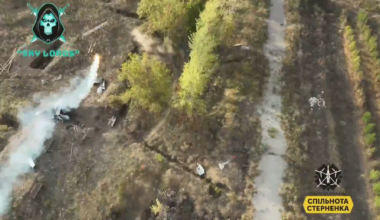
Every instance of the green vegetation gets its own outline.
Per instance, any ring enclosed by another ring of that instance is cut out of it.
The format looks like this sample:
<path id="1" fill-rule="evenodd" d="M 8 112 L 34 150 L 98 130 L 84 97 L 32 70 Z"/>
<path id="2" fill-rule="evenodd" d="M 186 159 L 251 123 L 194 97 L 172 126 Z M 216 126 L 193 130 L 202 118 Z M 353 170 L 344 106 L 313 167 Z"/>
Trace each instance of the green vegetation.
<path id="1" fill-rule="evenodd" d="M 380 196 L 376 196 L 375 199 L 375 206 L 376 208 L 380 208 Z"/>
<path id="2" fill-rule="evenodd" d="M 269 128 L 268 131 L 268 133 L 271 138 L 275 138 L 276 134 L 277 134 L 277 130 L 276 129 L 272 127 L 273 128 Z"/>
<path id="3" fill-rule="evenodd" d="M 380 59 L 378 47 L 377 37 L 373 36 L 371 28 L 368 24 L 368 14 L 362 9 L 361 9 L 358 14 L 357 24 L 360 30 L 361 41 L 362 41 L 365 47 L 365 52 L 369 55 L 370 59 L 370 61 L 367 66 L 368 66 L 370 75 L 374 83 L 374 89 L 377 97 L 378 96 L 380 95 Z M 377 107 L 380 107 L 380 100 L 377 100 Z"/>
<path id="4" fill-rule="evenodd" d="M 179 98 L 176 103 L 175 106 L 185 111 L 189 115 L 204 112 L 206 109 L 204 101 L 202 97 L 208 85 L 210 78 L 215 71 L 218 63 L 218 57 L 215 51 L 218 46 L 233 32 L 233 13 L 226 9 L 232 6 L 233 1 L 210 0 L 206 3 L 204 11 L 201 14 L 199 20 L 197 20 L 197 28 L 195 33 L 190 36 L 190 46 L 191 50 L 190 57 L 190 61 L 185 64 L 183 72 L 180 79 L 180 85 Z"/>
<path id="5" fill-rule="evenodd" d="M 372 114 L 368 111 L 363 114 L 362 119 L 364 123 L 364 141 L 365 143 L 367 148 L 370 148 L 369 152 L 367 149 L 367 154 L 368 152 L 371 156 L 375 151 L 375 147 L 374 149 L 373 146 L 376 141 L 376 134 L 374 130 L 375 130 L 375 125 L 376 124 L 372 123 Z"/>
<path id="6" fill-rule="evenodd" d="M 141 55 L 134 54 L 130 54 L 127 62 L 122 65 L 122 69 L 119 75 L 119 80 L 128 82 L 131 86 L 131 88 L 119 96 L 111 96 L 110 98 L 111 104 L 116 105 L 128 103 L 130 99 L 134 99 L 137 101 L 138 105 L 153 112 L 161 112 L 170 100 L 171 94 L 171 80 L 168 69 L 163 63 L 156 59 L 145 54 Z"/>
<path id="7" fill-rule="evenodd" d="M 155 158 L 158 162 L 162 162 L 161 163 L 166 161 L 165 157 L 160 154 L 156 154 Z"/>
<path id="8" fill-rule="evenodd" d="M 377 170 L 371 170 L 370 175 L 370 180 L 375 181 L 379 180 L 380 176 L 380 172 Z"/>
<path id="9" fill-rule="evenodd" d="M 375 125 L 374 123 L 370 123 L 366 125 L 365 128 L 364 133 L 367 134 L 365 135 L 370 134 L 374 131 Z"/>
<path id="10" fill-rule="evenodd" d="M 371 122 L 372 118 L 372 117 L 371 113 L 367 111 L 367 112 L 364 113 L 362 119 L 363 120 L 365 124 L 369 124 Z"/>
<path id="11" fill-rule="evenodd" d="M 204 4 L 204 0 L 189 0 L 185 1 L 171 0 L 141 0 L 139 4 L 137 12 L 140 18 L 145 18 L 147 19 L 143 26 L 146 31 L 151 34 L 157 32 L 163 34 L 167 36 L 173 40 L 181 39 L 187 36 L 187 34 L 195 30 L 195 22 Z"/>
<path id="12" fill-rule="evenodd" d="M 361 59 L 359 51 L 357 47 L 357 42 L 352 28 L 347 22 L 347 17 L 342 13 L 341 19 L 341 23 L 344 30 L 344 44 L 345 52 L 349 68 L 350 75 L 354 82 L 354 87 L 355 97 L 357 104 L 361 107 L 363 107 L 365 100 L 364 92 L 361 83 L 363 79 L 363 73 L 361 69 Z"/>
<path id="13" fill-rule="evenodd" d="M 157 198 L 156 200 L 156 205 L 152 205 L 151 208 L 151 210 L 155 215 L 160 214 L 166 211 L 167 209 L 167 207 L 161 203 Z"/>
<path id="14" fill-rule="evenodd" d="M 375 193 L 376 195 L 380 195 L 380 182 L 376 183 L 373 185 L 374 194 Z"/>

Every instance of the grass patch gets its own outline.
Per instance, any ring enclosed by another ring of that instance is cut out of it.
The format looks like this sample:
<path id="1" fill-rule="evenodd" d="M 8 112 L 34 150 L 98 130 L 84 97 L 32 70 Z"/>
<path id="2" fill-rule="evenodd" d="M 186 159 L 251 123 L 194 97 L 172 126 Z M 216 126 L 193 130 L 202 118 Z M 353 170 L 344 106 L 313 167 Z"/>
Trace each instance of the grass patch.
<path id="1" fill-rule="evenodd" d="M 377 170 L 371 170 L 370 175 L 370 180 L 375 181 L 379 180 L 380 176 L 380 172 Z"/>
<path id="2" fill-rule="evenodd" d="M 275 138 L 278 131 L 274 128 L 272 127 L 268 129 L 268 133 L 271 138 Z"/>
<path id="3" fill-rule="evenodd" d="M 352 27 L 348 24 L 346 15 L 342 12 L 341 19 L 341 25 L 343 29 L 344 35 L 344 48 L 350 76 L 354 83 L 354 94 L 356 102 L 359 106 L 359 107 L 364 108 L 365 98 L 363 87 L 361 85 L 363 79 L 363 73 L 361 69 L 361 59 L 354 33 Z"/>
<path id="4" fill-rule="evenodd" d="M 158 162 L 162 163 L 167 161 L 166 160 L 165 157 L 160 154 L 156 154 L 155 158 Z"/>

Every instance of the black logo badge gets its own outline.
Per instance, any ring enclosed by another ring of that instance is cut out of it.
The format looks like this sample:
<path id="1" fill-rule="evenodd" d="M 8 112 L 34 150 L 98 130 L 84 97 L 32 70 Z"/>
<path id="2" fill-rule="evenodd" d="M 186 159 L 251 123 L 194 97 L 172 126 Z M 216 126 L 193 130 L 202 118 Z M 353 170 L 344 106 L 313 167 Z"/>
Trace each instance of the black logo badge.
<path id="1" fill-rule="evenodd" d="M 38 11 L 38 13 L 36 16 L 36 21 L 33 27 L 33 31 L 36 37 L 44 42 L 49 44 L 55 41 L 61 37 L 64 31 L 64 27 L 60 19 L 60 14 L 58 10 L 54 4 L 46 3 L 48 4 L 44 4 Z"/>
<path id="2" fill-rule="evenodd" d="M 316 170 L 315 171 L 316 175 L 315 177 L 316 179 L 315 184 L 316 182 L 318 188 L 322 188 L 324 190 L 333 190 L 337 187 L 340 187 L 341 179 L 342 178 L 341 174 L 341 170 L 340 170 L 333 164 L 324 164 L 321 166 Z"/>

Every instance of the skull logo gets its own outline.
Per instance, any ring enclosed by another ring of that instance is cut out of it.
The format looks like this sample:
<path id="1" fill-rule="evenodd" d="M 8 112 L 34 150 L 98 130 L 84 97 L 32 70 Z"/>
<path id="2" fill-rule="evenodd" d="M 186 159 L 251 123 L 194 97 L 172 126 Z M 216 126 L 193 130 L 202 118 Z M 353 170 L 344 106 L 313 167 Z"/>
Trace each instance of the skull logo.
<path id="1" fill-rule="evenodd" d="M 56 26 L 57 25 L 57 21 L 55 17 L 52 13 L 48 14 L 45 14 L 41 20 L 40 23 L 40 25 L 44 27 L 44 33 L 47 35 L 51 35 L 52 33 L 52 28 Z"/>

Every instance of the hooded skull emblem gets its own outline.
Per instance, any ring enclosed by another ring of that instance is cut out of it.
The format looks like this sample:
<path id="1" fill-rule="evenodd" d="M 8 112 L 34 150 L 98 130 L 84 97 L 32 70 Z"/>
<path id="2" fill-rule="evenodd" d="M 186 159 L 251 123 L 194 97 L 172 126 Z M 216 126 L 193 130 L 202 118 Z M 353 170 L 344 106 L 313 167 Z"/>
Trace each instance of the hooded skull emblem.
<path id="1" fill-rule="evenodd" d="M 52 13 L 49 13 L 44 15 L 40 22 L 40 25 L 44 27 L 44 33 L 47 35 L 51 35 L 52 33 L 52 28 L 56 26 L 57 25 L 57 21 L 55 17 Z"/>
<path id="2" fill-rule="evenodd" d="M 60 18 L 64 13 L 65 15 L 64 9 L 60 8 L 59 9 L 53 4 L 47 3 L 36 9 L 32 8 L 32 12 L 36 17 L 36 19 L 32 31 L 33 29 L 34 36 L 31 42 L 33 42 L 38 39 L 48 44 L 50 44 L 59 39 L 63 42 L 65 42 L 65 39 L 63 35 L 65 29 Z M 69 6 L 68 3 L 65 8 Z"/>

